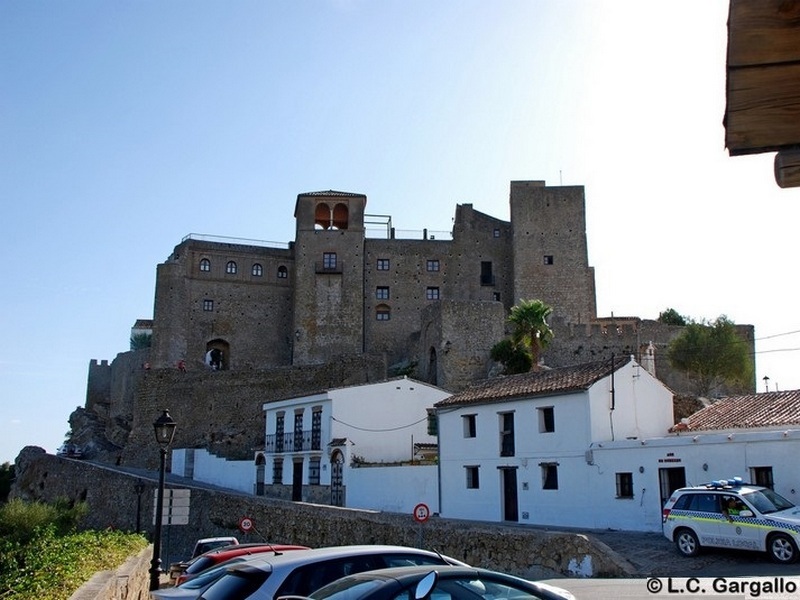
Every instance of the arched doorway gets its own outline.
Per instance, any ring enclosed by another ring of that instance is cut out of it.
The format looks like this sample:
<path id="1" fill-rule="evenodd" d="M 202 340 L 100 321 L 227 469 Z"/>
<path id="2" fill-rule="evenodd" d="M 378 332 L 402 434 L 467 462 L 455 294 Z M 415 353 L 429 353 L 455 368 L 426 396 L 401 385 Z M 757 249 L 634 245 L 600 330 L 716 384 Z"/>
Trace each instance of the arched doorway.
<path id="1" fill-rule="evenodd" d="M 331 458 L 331 505 L 336 506 L 344 506 L 343 475 L 344 455 L 339 449 L 332 451 Z"/>
<path id="2" fill-rule="evenodd" d="M 215 339 L 210 341 L 206 345 L 206 349 L 204 357 L 204 362 L 209 369 L 216 370 L 228 370 L 230 367 L 230 345 L 224 339 Z"/>

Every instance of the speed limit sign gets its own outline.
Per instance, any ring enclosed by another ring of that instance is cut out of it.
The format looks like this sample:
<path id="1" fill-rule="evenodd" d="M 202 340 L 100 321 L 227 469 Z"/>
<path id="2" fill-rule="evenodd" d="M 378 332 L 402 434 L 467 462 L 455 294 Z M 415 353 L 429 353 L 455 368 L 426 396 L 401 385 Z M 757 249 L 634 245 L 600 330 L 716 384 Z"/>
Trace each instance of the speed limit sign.
<path id="1" fill-rule="evenodd" d="M 243 517 L 239 523 L 239 529 L 245 533 L 249 533 L 253 529 L 254 525 L 252 520 L 248 517 Z"/>
<path id="2" fill-rule="evenodd" d="M 420 503 L 415 506 L 413 510 L 413 514 L 414 520 L 420 523 L 427 521 L 430 516 L 430 511 L 428 506 L 424 503 Z"/>

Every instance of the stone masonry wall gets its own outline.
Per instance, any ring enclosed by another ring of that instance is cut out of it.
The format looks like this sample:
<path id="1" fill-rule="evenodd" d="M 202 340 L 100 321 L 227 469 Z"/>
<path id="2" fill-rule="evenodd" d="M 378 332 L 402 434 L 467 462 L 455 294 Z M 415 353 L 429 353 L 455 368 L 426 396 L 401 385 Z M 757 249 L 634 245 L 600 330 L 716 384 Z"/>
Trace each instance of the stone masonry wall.
<path id="1" fill-rule="evenodd" d="M 631 572 L 630 565 L 603 544 L 588 535 L 548 531 L 524 527 L 442 519 L 435 516 L 421 526 L 408 515 L 357 510 L 292 502 L 190 486 L 188 480 L 168 477 L 167 487 L 191 488 L 190 524 L 183 526 L 167 526 L 161 540 L 169 540 L 169 551 L 162 550 L 163 564 L 186 557 L 196 538 L 217 535 L 239 535 L 241 541 L 289 542 L 315 547 L 352 544 L 396 544 L 434 549 L 468 563 L 532 578 L 561 575 L 607 577 L 623 576 Z M 51 502 L 58 498 L 87 501 L 90 509 L 83 525 L 88 528 L 112 527 L 134 531 L 137 519 L 137 497 L 133 486 L 138 480 L 146 485 L 138 515 L 144 531 L 151 531 L 153 492 L 157 483 L 157 474 L 144 472 L 127 473 L 111 468 L 49 455 L 39 448 L 27 447 L 17 459 L 17 479 L 12 490 L 12 497 Z M 251 518 L 258 532 L 247 539 L 238 534 L 238 522 L 244 516 Z"/>
<path id="2" fill-rule="evenodd" d="M 152 369 L 143 375 L 130 425 L 130 434 L 120 456 L 120 464 L 124 466 L 158 468 L 158 450 L 154 446 L 152 422 L 167 408 L 177 424 L 174 447 L 203 448 L 220 457 L 236 460 L 254 459 L 255 451 L 263 448 L 265 432 L 264 402 L 301 395 L 329 388 L 381 381 L 386 377 L 386 367 L 382 357 L 343 357 L 334 362 L 319 366 L 289 367 L 267 371 L 194 371 L 182 372 L 176 369 Z"/>

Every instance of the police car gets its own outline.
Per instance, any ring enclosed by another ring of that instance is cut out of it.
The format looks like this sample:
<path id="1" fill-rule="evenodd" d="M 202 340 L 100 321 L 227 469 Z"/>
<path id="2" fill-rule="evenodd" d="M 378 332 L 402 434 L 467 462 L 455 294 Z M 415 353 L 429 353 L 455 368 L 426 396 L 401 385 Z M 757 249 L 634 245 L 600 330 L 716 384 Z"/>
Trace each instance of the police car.
<path id="1" fill-rule="evenodd" d="M 799 557 L 800 537 L 800 508 L 768 488 L 744 483 L 739 477 L 676 490 L 665 504 L 662 517 L 664 535 L 675 544 L 680 554 L 690 557 L 696 555 L 702 547 L 713 547 L 739 549 L 767 552 L 775 562 L 787 564 L 795 562 Z"/>

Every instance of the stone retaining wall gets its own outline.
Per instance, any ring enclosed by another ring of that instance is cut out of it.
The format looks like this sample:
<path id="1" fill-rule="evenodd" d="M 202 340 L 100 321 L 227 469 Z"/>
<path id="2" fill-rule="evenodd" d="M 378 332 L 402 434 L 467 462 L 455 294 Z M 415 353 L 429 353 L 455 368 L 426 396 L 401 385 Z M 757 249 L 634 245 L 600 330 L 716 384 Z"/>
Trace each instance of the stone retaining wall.
<path id="1" fill-rule="evenodd" d="M 104 571 L 96 573 L 93 577 L 71 596 L 68 600 L 149 600 L 149 570 L 153 549 L 152 544 L 135 556 L 128 559 L 124 564 L 114 571 Z"/>
<path id="2" fill-rule="evenodd" d="M 164 566 L 189 554 L 196 538 L 221 535 L 239 535 L 241 541 L 263 541 L 301 544 L 314 547 L 354 544 L 394 544 L 434 549 L 470 564 L 533 578 L 565 576 L 615 577 L 629 575 L 634 571 L 629 563 L 590 535 L 543 530 L 522 526 L 432 518 L 421 526 L 410 515 L 359 510 L 281 500 L 201 487 L 188 480 L 168 476 L 167 487 L 192 489 L 189 525 L 167 526 L 161 540 L 168 540 L 169 550 L 162 550 Z M 135 530 L 138 506 L 143 531 L 151 531 L 153 492 L 157 484 L 157 474 L 150 472 L 126 473 L 115 468 L 47 455 L 42 449 L 28 447 L 17 458 L 17 476 L 11 496 L 32 500 L 53 501 L 58 498 L 86 501 L 90 507 L 84 526 L 92 528 L 113 527 L 124 530 Z M 239 520 L 246 516 L 253 520 L 256 530 L 246 539 L 238 531 Z M 139 504 L 133 486 L 138 481 L 144 482 L 145 490 Z"/>

